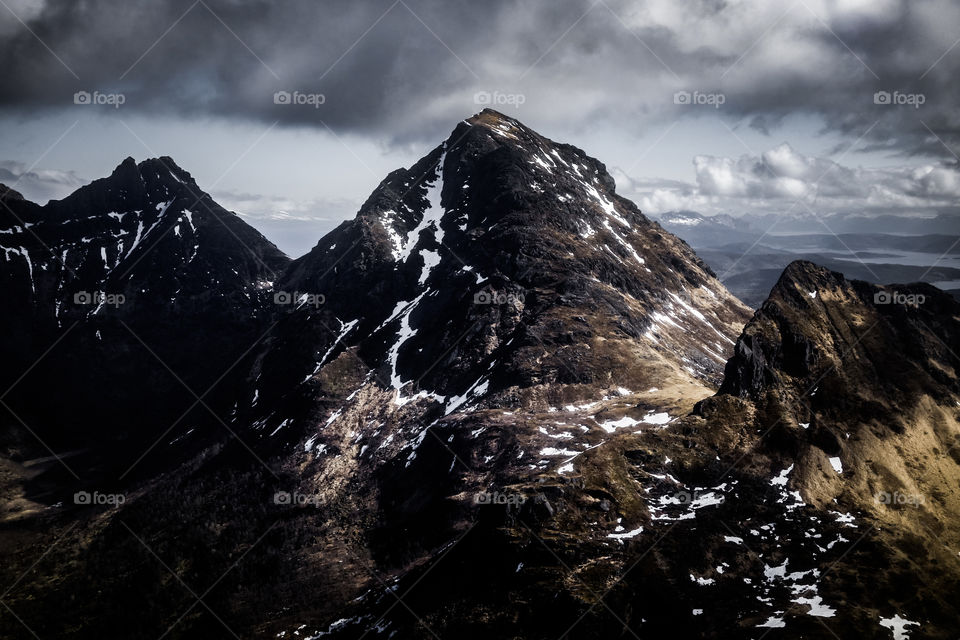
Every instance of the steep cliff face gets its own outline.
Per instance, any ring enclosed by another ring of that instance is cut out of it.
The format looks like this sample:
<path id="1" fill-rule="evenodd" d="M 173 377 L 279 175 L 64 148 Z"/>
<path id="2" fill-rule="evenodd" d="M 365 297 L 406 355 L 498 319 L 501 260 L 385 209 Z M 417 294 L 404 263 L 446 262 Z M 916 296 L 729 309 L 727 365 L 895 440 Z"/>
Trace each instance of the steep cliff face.
<path id="1" fill-rule="evenodd" d="M 620 432 L 634 414 L 609 401 L 573 419 L 583 426 L 615 427 L 617 434 L 547 470 L 526 475 L 500 467 L 491 484 L 477 486 L 467 495 L 499 495 L 502 504 L 483 504 L 463 515 L 462 536 L 441 557 L 403 575 L 397 585 L 363 599 L 346 621 L 314 631 L 339 637 L 358 637 L 370 628 L 411 638 L 431 632 L 470 637 L 484 633 L 530 638 L 684 634 L 694 637 L 895 637 L 951 638 L 960 614 L 946 595 L 960 587 L 958 512 L 960 390 L 956 376 L 960 306 L 948 295 L 925 285 L 879 286 L 853 281 L 807 262 L 793 263 L 741 335 L 720 393 L 699 403 L 692 414 L 662 425 L 637 423 Z M 517 413 L 505 418 L 490 412 L 475 424 L 494 431 L 497 445 L 505 443 L 503 421 L 513 438 Z M 569 414 L 533 416 L 520 413 L 557 437 Z M 463 449 L 455 426 L 450 447 L 468 464 L 482 468 L 475 445 Z M 389 592 L 403 594 L 404 612 Z"/>
<path id="2" fill-rule="evenodd" d="M 897 401 L 909 402 L 910 396 L 950 388 L 954 381 L 943 368 L 952 358 L 950 351 L 955 348 L 955 338 L 942 320 L 956 314 L 956 304 L 936 288 L 925 284 L 879 286 L 845 279 L 842 274 L 829 271 L 808 262 L 798 261 L 789 266 L 738 342 L 734 358 L 728 363 L 721 392 L 758 400 L 769 387 L 813 382 L 819 374 L 831 380 L 840 379 L 851 388 L 884 396 L 894 394 Z M 840 366 L 849 357 L 855 367 Z M 899 346 L 895 350 L 889 347 L 890 340 Z"/>
<path id="3" fill-rule="evenodd" d="M 880 286 L 845 279 L 842 275 L 803 261 L 791 264 L 738 341 L 719 394 L 745 398 L 777 424 L 771 425 L 769 450 L 797 459 L 800 476 L 809 477 L 820 500 L 830 501 L 853 484 L 868 499 L 878 491 L 916 490 L 916 477 L 951 478 L 950 466 L 957 461 L 955 431 L 958 385 L 956 369 L 960 340 L 956 323 L 960 313 L 960 305 L 949 295 L 925 284 Z M 815 467 L 829 470 L 828 458 L 849 471 L 827 475 L 830 481 L 813 481 Z M 713 399 L 704 402 L 700 411 L 709 412 Z"/>
<path id="4" fill-rule="evenodd" d="M 880 286 L 852 280 L 807 262 L 791 263 L 739 339 L 718 396 L 701 401 L 688 421 L 723 449 L 726 438 L 736 443 L 729 455 L 741 456 L 737 467 L 762 475 L 771 469 L 785 469 L 778 483 L 815 511 L 851 515 L 836 518 L 852 531 L 842 535 L 851 552 L 831 565 L 824 585 L 834 590 L 832 597 L 845 605 L 828 621 L 832 630 L 868 633 L 871 624 L 897 616 L 917 623 L 908 627 L 920 637 L 948 637 L 958 611 L 942 597 L 958 586 L 957 564 L 960 468 L 960 385 L 957 378 L 960 306 L 953 297 L 926 284 Z M 871 584 L 869 592 L 857 585 Z"/>
<path id="5" fill-rule="evenodd" d="M 375 571 L 407 562 L 386 584 L 355 602 L 337 624 L 308 626 L 319 637 L 359 638 L 365 633 L 406 637 L 428 635 L 591 638 L 615 634 L 685 634 L 694 637 L 892 637 L 891 629 L 915 637 L 950 638 L 960 613 L 945 596 L 958 587 L 958 453 L 960 391 L 955 375 L 959 306 L 950 296 L 924 285 L 880 286 L 851 281 L 809 263 L 793 263 L 739 338 L 721 392 L 700 402 L 692 414 L 659 424 L 643 398 L 609 396 L 591 407 L 562 407 L 551 413 L 513 407 L 503 411 L 481 406 L 468 417 L 448 416 L 422 444 L 408 470 L 391 469 L 381 486 L 380 521 L 366 532 L 368 560 L 354 566 Z M 556 464 L 527 471 L 505 462 L 531 453 L 521 434 L 528 423 L 555 442 L 540 449 L 541 456 L 567 448 Z M 433 558 L 420 560 L 412 545 L 427 525 L 452 522 Z M 453 473 L 463 491 L 450 497 L 436 491 Z M 351 436 L 361 432 L 360 414 L 349 414 Z M 428 473 L 446 458 L 452 463 L 445 475 Z M 388 531 L 403 531 L 402 542 L 389 537 Z"/>

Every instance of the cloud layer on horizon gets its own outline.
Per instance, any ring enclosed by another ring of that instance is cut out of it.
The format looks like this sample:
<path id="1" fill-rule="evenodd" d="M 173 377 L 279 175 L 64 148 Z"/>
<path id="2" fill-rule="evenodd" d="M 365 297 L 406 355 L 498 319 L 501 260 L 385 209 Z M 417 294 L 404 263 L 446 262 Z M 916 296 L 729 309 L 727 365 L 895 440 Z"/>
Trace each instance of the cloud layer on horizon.
<path id="1" fill-rule="evenodd" d="M 28 199 L 40 203 L 44 203 L 52 199 L 60 199 L 71 193 L 88 182 L 72 171 L 36 168 L 31 168 L 20 162 L 5 160 L 0 160 L 0 183 L 21 193 Z"/>
<path id="2" fill-rule="evenodd" d="M 737 158 L 697 155 L 693 160 L 695 182 L 632 179 L 617 168 L 613 170 L 622 194 L 635 200 L 642 210 L 655 214 L 673 210 L 693 210 L 709 214 L 723 213 L 736 216 L 746 214 L 789 213 L 796 215 L 846 214 L 871 215 L 891 213 L 928 217 L 943 213 L 960 213 L 960 171 L 955 167 L 930 163 L 914 166 L 874 168 L 852 167 L 830 159 L 802 154 L 785 142 L 758 155 L 745 154 Z"/>

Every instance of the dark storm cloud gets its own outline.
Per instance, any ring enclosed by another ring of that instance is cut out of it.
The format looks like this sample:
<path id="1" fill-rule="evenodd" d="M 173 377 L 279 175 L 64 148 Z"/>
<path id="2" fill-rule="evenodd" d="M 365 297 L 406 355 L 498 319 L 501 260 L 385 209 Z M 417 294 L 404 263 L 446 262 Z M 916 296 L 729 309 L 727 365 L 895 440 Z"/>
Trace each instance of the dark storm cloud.
<path id="1" fill-rule="evenodd" d="M 960 46 L 952 49 L 960 22 L 960 7 L 949 0 L 809 0 L 795 3 L 650 0 L 646 2 L 567 0 L 549 2 L 449 0 L 406 0 L 402 2 L 182 0 L 155 2 L 123 0 L 50 0 L 40 5 L 10 4 L 27 26 L 4 14 L 0 54 L 6 78 L 0 87 L 0 106 L 30 115 L 39 107 L 68 109 L 76 91 L 122 92 L 126 111 L 233 117 L 372 134 L 402 141 L 437 136 L 437 127 L 448 131 L 450 122 L 480 108 L 475 95 L 521 117 L 586 126 L 599 118 L 630 127 L 659 126 L 679 118 L 718 114 L 768 132 L 793 114 L 812 114 L 862 147 L 940 156 L 952 162 L 960 134 Z M 274 104 L 277 91 L 286 91 L 305 104 Z M 690 102 L 675 98 L 677 92 L 689 92 Z"/>
<path id="2" fill-rule="evenodd" d="M 356 2 L 352 0 L 257 2 L 175 0 L 168 2 L 116 0 L 93 0 L 82 2 L 52 1 L 22 28 L 7 14 L 0 59 L 7 75 L 0 91 L 0 105 L 29 112 L 37 106 L 59 108 L 72 104 L 76 91 L 124 94 L 123 109 L 203 115 L 222 115 L 318 126 L 320 120 L 340 129 L 369 130 L 416 123 L 418 113 L 430 118 L 428 105 L 451 93 L 473 98 L 470 85 L 477 80 L 467 61 L 460 62 L 448 49 L 463 51 L 465 56 L 485 51 L 501 19 L 516 8 L 513 2 L 478 3 L 465 0 L 445 0 L 438 2 Z M 305 104 L 275 104 L 274 94 L 281 91 L 305 95 Z M 557 10 L 545 24 L 565 24 L 566 12 Z M 319 108 L 314 108 L 313 94 L 323 94 Z"/>

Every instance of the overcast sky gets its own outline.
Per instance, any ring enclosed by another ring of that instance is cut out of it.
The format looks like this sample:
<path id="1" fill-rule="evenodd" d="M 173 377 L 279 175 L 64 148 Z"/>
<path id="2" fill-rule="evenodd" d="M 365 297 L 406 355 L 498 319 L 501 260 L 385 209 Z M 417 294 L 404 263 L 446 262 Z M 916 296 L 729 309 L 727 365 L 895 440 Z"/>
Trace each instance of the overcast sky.
<path id="1" fill-rule="evenodd" d="M 575 144 L 606 163 L 622 192 L 650 213 L 685 207 L 708 213 L 795 212 L 901 212 L 921 216 L 957 211 L 960 182 L 957 153 L 960 146 L 960 4 L 953 0 L 637 0 L 165 0 L 0 0 L 0 128 L 0 180 L 40 202 L 59 197 L 108 172 L 125 157 L 171 156 L 225 206 L 240 213 L 293 256 L 303 253 L 340 220 L 353 215 L 375 185 L 392 169 L 410 164 L 446 137 L 458 121 L 490 104 L 554 139 Z"/>

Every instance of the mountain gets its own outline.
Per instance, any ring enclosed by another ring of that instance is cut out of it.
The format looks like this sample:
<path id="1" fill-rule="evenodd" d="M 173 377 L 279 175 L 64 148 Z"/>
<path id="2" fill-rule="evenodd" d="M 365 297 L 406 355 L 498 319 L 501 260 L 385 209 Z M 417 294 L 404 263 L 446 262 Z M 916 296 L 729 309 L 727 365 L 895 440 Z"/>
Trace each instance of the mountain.
<path id="1" fill-rule="evenodd" d="M 783 470 L 770 482 L 784 493 L 785 509 L 795 515 L 749 531 L 744 544 L 763 559 L 768 582 L 793 589 L 792 607 L 780 606 L 767 622 L 783 621 L 789 629 L 803 605 L 830 615 L 829 628 L 840 637 L 884 637 L 882 628 L 910 619 L 910 637 L 950 638 L 960 616 L 960 610 L 942 597 L 957 590 L 959 576 L 957 563 L 960 461 L 960 388 L 957 381 L 960 305 L 952 296 L 926 284 L 880 286 L 846 279 L 842 274 L 802 261 L 791 263 L 739 339 L 718 395 L 700 403 L 690 420 L 699 429 L 712 432 L 721 458 L 744 456 L 737 465 L 762 478 L 773 470 Z M 842 531 L 831 545 L 820 527 L 832 520 Z M 820 590 L 815 599 L 809 587 L 798 585 L 814 582 Z M 829 553 L 841 545 L 842 555 Z"/>
<path id="2" fill-rule="evenodd" d="M 929 285 L 880 286 L 854 281 L 805 261 L 791 264 L 738 340 L 719 393 L 698 403 L 693 412 L 661 426 L 639 419 L 614 420 L 609 399 L 578 414 L 575 425 L 632 426 L 584 452 L 571 451 L 552 474 L 501 470 L 493 483 L 465 493 L 482 498 L 473 518 L 429 560 L 414 561 L 409 573 L 385 573 L 380 584 L 323 624 L 307 627 L 309 637 L 357 638 L 362 636 L 449 637 L 595 638 L 617 635 L 737 638 L 862 637 L 953 637 L 960 611 L 943 596 L 958 587 L 957 544 L 960 385 L 956 377 L 960 303 Z M 519 421 L 533 420 L 556 437 L 571 414 L 547 415 L 511 408 L 509 419 L 490 414 L 469 426 L 497 432 L 497 457 L 513 458 L 514 449 L 503 450 L 503 422 L 516 434 Z M 476 444 L 458 444 L 466 434 L 452 426 L 453 468 L 484 469 Z M 409 541 L 413 526 L 397 527 L 404 539 L 381 543 L 392 549 Z M 386 563 L 376 554 L 360 564 L 377 573 Z M 434 525 L 438 516 L 420 504 L 419 516 Z M 559 439 L 555 448 L 576 447 L 573 439 Z"/>
<path id="3" fill-rule="evenodd" d="M 862 214 L 838 213 L 819 216 L 801 212 L 787 215 L 779 214 L 758 214 L 745 217 L 744 221 L 748 222 L 753 228 L 765 229 L 775 225 L 779 232 L 793 234 L 822 234 L 828 228 L 837 234 L 862 234 L 866 228 L 870 233 L 894 236 L 937 235 L 956 235 L 958 230 L 957 211 L 955 207 L 947 206 L 934 211 L 929 211 L 914 215 L 890 214 L 871 214 L 866 212 Z"/>
<path id="4" fill-rule="evenodd" d="M 194 422 L 218 422 L 227 408 L 220 388 L 203 396 L 268 326 L 266 311 L 273 305 L 266 291 L 289 260 L 267 240 L 200 190 L 191 176 L 167 157 L 137 163 L 129 157 L 108 177 L 89 184 L 63 200 L 37 206 L 4 187 L 0 210 L 0 246 L 5 254 L 0 277 L 0 294 L 8 302 L 0 344 L 0 385 L 5 389 L 4 446 L 30 457 L 50 456 L 50 449 L 76 449 L 128 439 L 135 448 L 154 439 L 182 415 L 178 427 L 190 428 Z"/>
<path id="5" fill-rule="evenodd" d="M 150 539 L 157 535 L 190 556 L 223 545 L 226 559 L 234 545 L 219 538 L 221 533 L 238 541 L 260 530 L 261 519 L 281 515 L 275 559 L 266 576 L 290 572 L 303 561 L 312 568 L 296 580 L 266 580 L 264 602 L 295 601 L 297 613 L 319 605 L 333 614 L 368 587 L 369 576 L 352 587 L 342 581 L 343 559 L 377 556 L 388 571 L 403 571 L 431 556 L 476 508 L 469 495 L 509 477 L 554 474 L 572 454 L 598 445 L 632 425 L 663 424 L 715 390 L 748 311 L 721 286 L 688 246 L 645 218 L 632 203 L 617 196 L 604 166 L 575 147 L 554 143 L 502 114 L 488 110 L 458 125 L 449 138 L 412 167 L 389 174 L 356 215 L 320 241 L 313 252 L 289 264 L 264 293 L 271 311 L 261 324 L 272 328 L 236 369 L 239 378 L 221 404 L 238 407 L 225 421 L 237 436 L 207 444 L 181 424 L 168 435 L 194 444 L 161 442 L 148 459 L 175 459 L 142 497 L 125 503 L 123 521 Z M 122 576 L 140 556 L 129 544 L 101 548 L 99 540 L 127 530 L 115 520 L 94 537 L 98 582 L 110 596 L 101 601 L 113 620 L 160 624 L 167 612 L 127 606 L 131 595 Z M 274 493 L 314 495 L 322 487 L 325 503 L 340 505 L 317 514 L 273 503 Z M 212 504 L 231 505 L 220 534 L 203 523 Z M 302 535 L 329 540 L 336 550 L 319 560 Z M 284 626 L 290 621 L 278 611 L 258 620 L 242 613 L 243 623 Z M 450 468 L 454 449 L 462 459 L 482 462 L 482 471 Z M 200 456 L 191 462 L 175 455 L 180 450 Z M 393 531 L 408 531 L 401 548 Z M 196 325 L 201 338 L 217 329 Z M 100 619 L 80 606 L 75 615 Z M 211 571 L 219 562 L 209 557 L 203 563 Z M 152 389 L 154 406 L 165 395 Z M 86 491 L 107 490 L 86 482 Z"/>
<path id="6" fill-rule="evenodd" d="M 799 259 L 811 261 L 834 270 L 841 271 L 852 278 L 876 282 L 906 282 L 925 281 L 948 290 L 960 287 L 960 269 L 956 257 L 945 250 L 955 241 L 956 237 L 934 236 L 901 238 L 894 236 L 879 238 L 871 233 L 857 236 L 801 236 L 767 237 L 762 242 L 738 243 L 712 248 L 697 248 L 698 253 L 719 273 L 724 284 L 745 303 L 752 307 L 760 307 L 787 265 Z M 919 244 L 926 239 L 936 243 L 918 251 L 908 247 L 912 244 Z M 869 249 L 859 247 L 875 239 L 876 243 Z M 848 245 L 844 250 L 837 247 L 843 244 Z M 945 246 L 938 251 L 936 245 Z"/>
<path id="7" fill-rule="evenodd" d="M 435 407 L 443 416 L 484 395 L 498 402 L 574 403 L 594 399 L 601 390 L 620 386 L 637 390 L 660 386 L 663 396 L 719 384 L 726 356 L 748 312 L 722 287 L 689 247 L 644 217 L 632 203 L 618 196 L 604 166 L 572 146 L 553 143 L 502 114 L 486 111 L 459 125 L 447 140 L 409 169 L 393 172 L 366 201 L 355 220 L 342 224 L 305 256 L 294 261 L 277 284 L 278 292 L 294 298 L 311 293 L 318 304 L 303 304 L 281 319 L 277 334 L 254 371 L 261 380 L 248 396 L 262 398 L 251 416 L 269 429 L 287 419 L 287 425 L 300 420 L 276 403 L 300 405 L 303 395 L 317 398 L 322 369 L 345 352 L 365 369 L 362 385 L 385 387 L 395 406 Z"/>
<path id="8" fill-rule="evenodd" d="M 831 216 L 747 215 L 737 218 L 725 215 L 705 216 L 693 211 L 671 211 L 656 216 L 664 228 L 687 241 L 719 276 L 724 285 L 748 306 L 756 308 L 763 302 L 787 265 L 799 259 L 808 260 L 844 273 L 849 277 L 877 282 L 901 282 L 924 281 L 954 292 L 960 288 L 960 265 L 957 261 L 956 218 L 943 215 L 930 219 L 884 216 L 873 218 L 835 215 Z"/>
<path id="9" fill-rule="evenodd" d="M 694 211 L 669 211 L 656 216 L 656 220 L 667 230 L 680 236 L 694 247 L 715 247 L 740 242 L 753 242 L 759 239 L 762 232 L 750 220 L 722 214 L 707 216 Z"/>
<path id="10" fill-rule="evenodd" d="M 957 587 L 956 481 L 958 302 L 929 285 L 878 287 L 800 261 L 789 266 L 753 317 L 686 244 L 618 195 L 604 165 L 573 146 L 551 141 L 506 115 L 486 110 L 458 124 L 449 137 L 412 166 L 389 174 L 358 211 L 301 258 L 288 262 L 262 242 L 251 242 L 274 273 L 237 268 L 236 294 L 228 317 L 250 333 L 220 344 L 222 327 L 201 304 L 189 319 L 195 342 L 179 356 L 213 368 L 205 338 L 232 350 L 213 415 L 199 432 L 182 423 L 152 449 L 137 473 L 118 479 L 93 469 L 79 480 L 55 477 L 17 453 L 1 458 L 0 491 L 6 506 L 0 536 L 0 579 L 11 586 L 2 601 L 14 615 L 0 617 L 3 637 L 61 637 L 545 638 L 650 637 L 890 637 L 890 628 L 950 638 L 960 616 L 945 596 Z M 171 247 L 172 259 L 152 272 L 159 282 L 193 263 Z M 140 392 L 146 407 L 164 406 L 168 390 L 149 386 Z M 116 377 L 142 375 L 137 361 L 118 363 Z M 67 393 L 88 383 L 79 376 L 56 382 Z M 99 412 L 81 417 L 86 431 L 97 431 Z M 222 261 L 249 256 L 224 243 Z"/>

